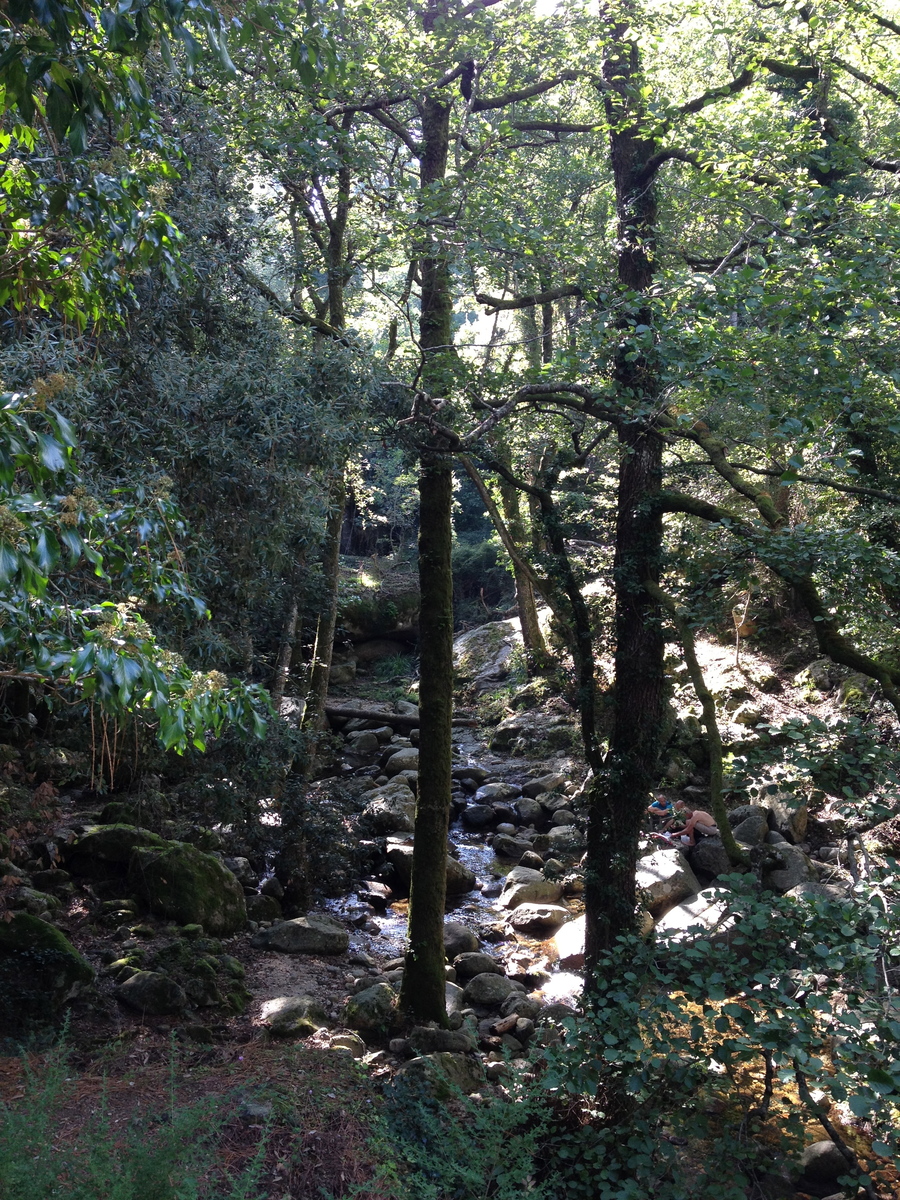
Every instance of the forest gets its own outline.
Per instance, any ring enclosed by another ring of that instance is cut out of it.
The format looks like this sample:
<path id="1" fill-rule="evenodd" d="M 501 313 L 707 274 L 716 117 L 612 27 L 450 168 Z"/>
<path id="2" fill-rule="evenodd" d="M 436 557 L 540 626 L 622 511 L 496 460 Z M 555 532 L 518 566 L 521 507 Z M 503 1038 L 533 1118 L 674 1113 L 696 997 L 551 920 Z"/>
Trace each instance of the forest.
<path id="1" fill-rule="evenodd" d="M 896 0 L 242 0 L 3 0 L 0 10 L 0 1193 L 7 1200 L 297 1200 L 369 1196 L 381 1200 L 797 1200 L 900 1196 L 900 7 Z"/>

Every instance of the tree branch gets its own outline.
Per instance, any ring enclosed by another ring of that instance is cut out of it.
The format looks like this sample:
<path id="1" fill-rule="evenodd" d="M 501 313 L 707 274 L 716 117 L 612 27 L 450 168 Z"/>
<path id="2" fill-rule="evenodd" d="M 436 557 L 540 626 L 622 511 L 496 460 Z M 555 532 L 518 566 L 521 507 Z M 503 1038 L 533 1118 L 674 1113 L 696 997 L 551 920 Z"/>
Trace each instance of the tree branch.
<path id="1" fill-rule="evenodd" d="M 389 113 L 380 109 L 374 109 L 367 114 L 386 128 L 401 140 L 415 157 L 419 157 L 422 151 L 422 146 L 402 124 Z"/>
<path id="2" fill-rule="evenodd" d="M 738 76 L 726 84 L 710 89 L 692 100 L 680 106 L 676 111 L 682 115 L 687 115 L 701 111 L 705 107 L 721 99 L 726 98 L 743 90 L 754 82 L 755 72 L 747 68 Z"/>
<path id="3" fill-rule="evenodd" d="M 508 92 L 500 96 L 482 99 L 474 99 L 472 103 L 472 112 L 480 112 L 503 108 L 515 103 L 546 93 L 562 83 L 576 81 L 585 73 L 572 70 L 565 71 L 550 79 Z"/>
<path id="4" fill-rule="evenodd" d="M 831 61 L 856 79 L 896 102 L 900 102 L 900 93 L 842 59 L 831 55 Z"/>
<path id="5" fill-rule="evenodd" d="M 501 311 L 527 308 L 552 302 L 565 297 L 583 297 L 583 290 L 577 286 L 571 285 L 548 290 L 544 292 L 510 299 L 497 298 L 483 293 L 476 293 L 475 298 L 477 302 L 488 306 L 488 315 Z"/>
<path id="6" fill-rule="evenodd" d="M 348 346 L 354 344 L 345 332 L 336 328 L 320 318 L 314 317 L 287 303 L 268 285 L 251 271 L 242 265 L 236 263 L 232 265 L 236 274 L 265 298 L 280 315 L 293 323 L 311 328 Z"/>
<path id="7" fill-rule="evenodd" d="M 838 491 L 880 499 L 893 504 L 900 504 L 900 495 L 882 490 L 856 485 L 843 484 L 826 477 L 794 473 L 795 478 L 799 481 L 821 486 L 826 486 Z M 779 477 L 784 473 L 777 469 L 756 467 L 743 463 L 733 463 L 735 468 L 757 474 L 773 477 Z"/>
<path id="8" fill-rule="evenodd" d="M 575 124 L 558 121 L 541 121 L 510 122 L 511 127 L 521 132 L 540 131 L 545 131 L 557 133 L 587 133 L 599 128 L 599 124 Z"/>

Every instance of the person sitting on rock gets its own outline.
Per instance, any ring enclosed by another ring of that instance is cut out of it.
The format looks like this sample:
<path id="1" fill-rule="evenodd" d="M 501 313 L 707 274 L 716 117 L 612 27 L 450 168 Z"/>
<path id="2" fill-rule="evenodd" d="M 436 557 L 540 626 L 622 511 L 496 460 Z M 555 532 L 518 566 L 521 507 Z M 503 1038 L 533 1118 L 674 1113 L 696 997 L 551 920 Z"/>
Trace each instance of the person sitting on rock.
<path id="1" fill-rule="evenodd" d="M 681 840 L 686 844 L 692 846 L 696 844 L 696 837 L 717 836 L 719 832 L 714 817 L 702 810 L 693 810 L 685 806 L 682 811 L 687 820 L 681 835 Z"/>
<path id="2" fill-rule="evenodd" d="M 654 798 L 653 802 L 649 805 L 646 811 L 650 818 L 651 828 L 656 829 L 659 822 L 672 818 L 674 811 L 672 802 L 662 794 L 658 793 Z"/>

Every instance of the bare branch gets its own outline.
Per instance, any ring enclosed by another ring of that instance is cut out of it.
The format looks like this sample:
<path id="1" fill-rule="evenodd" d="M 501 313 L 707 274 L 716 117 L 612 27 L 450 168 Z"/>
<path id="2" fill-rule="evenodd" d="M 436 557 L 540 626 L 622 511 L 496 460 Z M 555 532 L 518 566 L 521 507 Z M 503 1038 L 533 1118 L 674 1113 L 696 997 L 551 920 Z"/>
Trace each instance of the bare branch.
<path id="1" fill-rule="evenodd" d="M 698 112 L 704 108 L 720 99 L 726 98 L 743 90 L 754 82 L 755 72 L 747 68 L 738 76 L 726 84 L 708 90 L 699 96 L 678 107 L 677 112 L 683 115 L 687 115 Z"/>
<path id="2" fill-rule="evenodd" d="M 856 79 L 896 102 L 900 102 L 900 93 L 842 59 L 832 55 L 831 61 Z"/>
<path id="3" fill-rule="evenodd" d="M 856 485 L 843 484 L 823 476 L 800 474 L 794 473 L 794 477 L 799 481 L 820 486 L 826 486 L 838 491 L 880 499 L 893 504 L 900 504 L 900 495 L 882 490 Z M 735 468 L 757 474 L 773 477 L 779 477 L 784 473 L 777 469 L 756 467 L 743 463 L 732 463 Z"/>
<path id="4" fill-rule="evenodd" d="M 585 73 L 571 70 L 564 72 L 550 79 L 508 92 L 500 96 L 482 99 L 475 99 L 472 103 L 472 112 L 479 112 L 504 108 L 512 104 L 529 99 L 547 92 L 565 82 L 572 82 L 580 78 Z"/>
<path id="5" fill-rule="evenodd" d="M 345 332 L 336 328 L 320 318 L 314 317 L 300 309 L 287 303 L 267 284 L 251 271 L 239 264 L 234 264 L 233 268 L 236 274 L 265 298 L 280 315 L 295 324 L 312 328 L 344 345 L 353 345 L 352 341 Z"/>
<path id="6" fill-rule="evenodd" d="M 541 293 L 508 299 L 499 298 L 480 293 L 474 294 L 477 302 L 488 306 L 488 316 L 499 311 L 521 309 L 548 303 L 567 297 L 576 297 L 581 298 L 584 294 L 581 288 L 571 285 L 548 290 Z"/>
<path id="7" fill-rule="evenodd" d="M 422 146 L 402 124 L 389 113 L 380 109 L 374 109 L 367 114 L 390 131 L 401 140 L 416 158 L 421 154 Z"/>
<path id="8" fill-rule="evenodd" d="M 597 123 L 591 124 L 576 124 L 558 121 L 529 121 L 517 122 L 510 122 L 511 127 L 521 132 L 544 131 L 558 133 L 584 133 L 592 131 L 600 127 Z"/>

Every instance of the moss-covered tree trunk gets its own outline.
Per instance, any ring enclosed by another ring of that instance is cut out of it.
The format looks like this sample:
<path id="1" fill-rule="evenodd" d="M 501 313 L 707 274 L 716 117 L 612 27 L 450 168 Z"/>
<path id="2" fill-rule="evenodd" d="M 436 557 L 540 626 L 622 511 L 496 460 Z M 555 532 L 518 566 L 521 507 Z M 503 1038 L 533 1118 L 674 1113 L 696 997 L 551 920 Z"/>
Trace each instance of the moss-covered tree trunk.
<path id="1" fill-rule="evenodd" d="M 619 468 L 615 560 L 615 697 L 614 724 L 605 769 L 593 782 L 589 819 L 585 901 L 587 915 L 586 958 L 589 971 L 595 970 L 618 936 L 635 928 L 635 875 L 640 827 L 658 764 L 663 709 L 664 643 L 658 605 L 643 585 L 646 579 L 658 584 L 663 529 L 661 516 L 653 501 L 661 488 L 662 443 L 652 430 L 660 402 L 659 381 L 652 341 L 653 313 L 642 299 L 649 291 L 654 276 L 657 208 L 653 169 L 647 168 L 658 144 L 642 132 L 641 65 L 637 43 L 630 39 L 627 5 L 619 21 L 610 27 L 608 56 L 603 69 L 619 227 L 618 280 L 626 311 L 620 322 L 621 342 L 613 370 L 618 402 L 628 417 L 619 427 Z"/>
<path id="2" fill-rule="evenodd" d="M 417 1019 L 446 1023 L 443 925 L 446 885 L 446 863 L 451 787 L 453 671 L 452 654 L 453 628 L 451 555 L 452 533 L 452 459 L 448 447 L 437 442 L 421 452 L 419 490 L 420 504 L 419 561 L 421 600 L 420 633 L 420 731 L 418 788 L 414 835 L 409 924 L 409 944 L 400 1001 L 402 1008 Z M 452 292 L 448 257 L 436 231 L 431 234 L 420 260 L 421 297 L 420 340 L 423 356 L 421 385 L 432 396 L 445 395 L 450 383 Z M 429 97 L 421 101 L 422 147 L 420 178 L 423 208 L 430 208 L 446 174 L 452 102 Z M 439 11 L 439 4 L 431 3 L 425 23 L 427 32 Z"/>
<path id="3" fill-rule="evenodd" d="M 310 757 L 314 756 L 316 736 L 325 726 L 325 708 L 332 658 L 333 645 L 337 620 L 340 539 L 346 496 L 344 480 L 342 475 L 334 480 L 330 494 L 330 510 L 328 518 L 322 560 L 323 588 L 325 598 L 319 614 L 312 661 L 306 711 L 303 724 L 312 733 L 313 741 Z"/>

